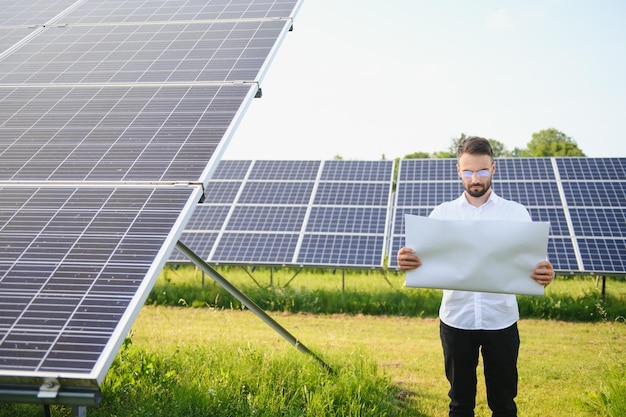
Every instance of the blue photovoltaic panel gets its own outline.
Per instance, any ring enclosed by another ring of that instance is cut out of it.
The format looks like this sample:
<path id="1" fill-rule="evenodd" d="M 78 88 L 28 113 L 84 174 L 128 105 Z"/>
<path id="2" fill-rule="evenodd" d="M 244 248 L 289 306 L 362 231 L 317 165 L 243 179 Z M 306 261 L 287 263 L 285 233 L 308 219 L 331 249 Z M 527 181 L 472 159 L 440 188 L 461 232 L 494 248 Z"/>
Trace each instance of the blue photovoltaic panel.
<path id="1" fill-rule="evenodd" d="M 334 266 L 338 265 L 360 267 L 370 264 L 372 259 L 381 259 L 381 248 L 383 248 L 385 243 L 384 236 L 366 235 L 352 235 L 310 234 L 304 236 L 303 243 L 298 255 L 298 263 L 307 265 Z"/>
<path id="2" fill-rule="evenodd" d="M 593 178 L 593 181 L 602 181 L 606 180 L 613 181 L 617 181 L 626 180 L 626 158 L 594 158 L 572 157 L 570 158 L 555 158 L 559 174 L 561 180 L 578 182 L 582 179 Z"/>
<path id="3" fill-rule="evenodd" d="M 237 206 L 233 211 L 224 229 L 228 231 L 253 231 L 276 232 L 300 232 L 306 212 L 306 207 L 295 206 L 279 206 L 275 207 L 267 206 Z"/>
<path id="4" fill-rule="evenodd" d="M 515 201 L 527 207 L 532 206 L 544 206 L 553 207 L 562 205 L 556 182 L 539 182 L 535 181 L 525 182 L 506 182 L 499 180 L 494 180 L 493 188 L 498 195 L 506 199 Z"/>
<path id="5" fill-rule="evenodd" d="M 355 182 L 351 183 L 341 182 L 323 182 L 318 185 L 318 190 L 315 197 L 314 204 L 319 205 L 353 205 L 386 206 L 389 201 L 389 183 L 367 183 Z"/>
<path id="6" fill-rule="evenodd" d="M 399 184 L 408 181 L 423 181 L 427 182 L 438 181 L 456 181 L 459 179 L 456 169 L 456 159 L 405 159 L 400 161 L 401 167 L 399 174 Z"/>
<path id="7" fill-rule="evenodd" d="M 242 180 L 246 177 L 252 161 L 234 160 L 222 160 L 216 168 L 212 176 L 212 180 Z"/>
<path id="8" fill-rule="evenodd" d="M 582 260 L 586 270 L 599 274 L 605 274 L 610 275 L 616 272 L 622 274 L 626 271 L 626 239 L 613 239 L 609 238 L 603 239 L 596 239 L 578 238 L 578 244 L 580 249 Z"/>
<path id="9" fill-rule="evenodd" d="M 186 230 L 211 231 L 218 231 L 222 229 L 225 221 L 231 209 L 231 205 L 208 205 L 200 204 L 195 208 L 189 221 L 186 226 Z"/>
<path id="10" fill-rule="evenodd" d="M 265 160 L 256 161 L 249 175 L 249 180 L 279 180 L 302 181 L 315 181 L 320 167 L 320 161 L 287 161 Z"/>
<path id="11" fill-rule="evenodd" d="M 276 233 L 224 233 L 214 253 L 211 257 L 210 261 L 214 263 L 227 263 L 262 264 L 288 264 L 292 263 L 295 249 L 298 238 L 298 234 Z"/>
<path id="12" fill-rule="evenodd" d="M 294 263 L 313 266 L 364 266 L 333 263 L 347 240 L 359 248 L 376 239 L 356 239 L 357 236 L 389 236 L 386 253 L 391 267 L 396 267 L 395 253 L 404 243 L 404 217 L 406 213 L 427 217 L 434 207 L 443 202 L 455 199 L 462 194 L 463 189 L 453 160 L 403 160 L 401 164 L 397 189 L 393 203 L 393 217 L 388 216 L 386 187 L 390 184 L 381 180 L 387 167 L 376 161 L 315 161 L 300 165 L 304 161 L 227 161 L 215 171 L 237 168 L 230 193 L 221 193 L 209 188 L 206 208 L 203 204 L 201 210 L 209 210 L 225 200 L 248 208 L 237 207 L 237 215 L 230 219 L 240 232 L 259 230 L 264 233 L 291 230 L 294 236 L 300 234 Z M 526 206 L 533 220 L 550 223 L 548 257 L 560 273 L 608 272 L 607 268 L 620 267 L 620 262 L 612 258 L 623 245 L 626 222 L 622 191 L 625 179 L 613 178 L 624 165 L 620 158 L 579 161 L 575 158 L 511 158 L 497 161 L 500 178 L 494 178 L 494 188 L 500 196 L 520 202 Z M 599 170 L 606 179 L 600 183 L 560 180 L 564 173 L 551 170 L 555 167 L 571 167 L 573 159 L 577 169 L 583 166 Z M 309 183 L 313 186 L 304 193 L 294 192 L 300 198 L 292 200 L 271 195 L 290 194 L 289 183 L 296 190 Z M 233 200 L 243 186 L 254 188 L 253 198 Z M 301 213 L 296 207 L 308 209 L 302 231 L 297 230 L 303 217 L 292 217 L 290 213 Z M 249 234 L 231 235 L 229 244 L 234 247 L 238 238 L 250 238 Z M 579 245 L 580 239 L 598 239 L 609 242 Z M 209 226 L 198 221 L 201 230 L 217 230 L 215 225 Z M 606 260 L 593 260 L 596 253 L 602 253 Z M 392 226 L 389 231 L 384 225 L 386 218 Z M 231 194 L 230 198 L 222 199 L 223 194 Z M 231 262 L 222 256 L 221 263 Z M 620 269 L 611 273 L 623 274 Z M 319 165 L 319 173 L 312 168 Z M 264 239 L 266 234 L 254 236 Z M 236 254 L 241 259 L 246 258 L 240 253 Z M 570 200 L 564 203 L 562 196 Z M 219 209 L 223 214 L 225 206 Z"/>
<path id="13" fill-rule="evenodd" d="M 494 181 L 498 182 L 505 181 L 529 181 L 533 180 L 548 181 L 555 181 L 555 176 L 553 166 L 550 158 L 498 158 L 496 161 L 496 171 L 494 175 Z"/>
<path id="14" fill-rule="evenodd" d="M 582 237 L 626 238 L 626 207 L 597 208 L 593 207 L 591 208 L 570 208 L 569 210 L 575 236 Z"/>
<path id="15" fill-rule="evenodd" d="M 205 216 L 213 209 L 223 211 L 224 200 L 232 201 L 229 213 L 214 247 L 204 246 L 197 254 L 210 262 L 227 263 L 267 264 L 330 265 L 353 267 L 382 267 L 388 222 L 393 170 L 393 161 L 281 161 L 261 160 L 247 164 L 234 161 L 222 161 L 215 171 L 222 178 L 230 177 L 220 173 L 233 167 L 247 167 L 244 179 L 231 182 L 220 180 L 209 181 L 204 202 L 198 209 Z M 358 258 L 338 260 L 344 248 L 327 247 L 313 254 L 312 242 L 342 245 L 346 242 L 352 242 L 365 248 Z M 192 218 L 193 229 L 188 228 L 185 238 L 197 232 L 215 230 L 212 224 L 205 223 L 199 216 Z M 231 184 L 227 200 L 221 191 L 225 184 Z M 377 252 L 369 248 L 380 243 Z M 242 169 L 236 176 L 241 179 Z"/>
<path id="16" fill-rule="evenodd" d="M 580 267 L 576 255 L 574 247 L 574 239 L 571 237 L 563 237 L 565 238 L 550 236 L 548 242 L 547 256 L 556 271 L 562 271 L 567 273 L 580 271 Z"/>
<path id="17" fill-rule="evenodd" d="M 625 273 L 626 245 L 626 158 L 557 158 L 556 162 L 562 183 L 564 202 L 568 207 L 572 225 L 572 232 L 576 239 L 582 265 L 581 270 L 596 274 L 608 275 Z"/>
<path id="18" fill-rule="evenodd" d="M 396 192 L 397 197 L 396 204 L 399 207 L 426 207 L 433 208 L 440 203 L 458 198 L 463 191 L 462 185 L 458 179 L 454 182 L 436 182 L 432 183 L 422 182 L 409 182 L 399 183 Z"/>
<path id="19" fill-rule="evenodd" d="M 572 207 L 626 207 L 626 178 L 622 181 L 582 182 L 564 182 L 563 187 L 565 198 L 568 205 Z"/>
<path id="20" fill-rule="evenodd" d="M 247 182 L 244 186 L 240 197 L 237 203 L 246 204 L 294 204 L 305 205 L 309 202 L 313 188 L 313 182 Z"/>
<path id="21" fill-rule="evenodd" d="M 181 235 L 180 240 L 192 251 L 199 256 L 208 257 L 218 237 L 218 233 L 202 232 L 186 232 Z M 189 260 L 181 253 L 177 250 L 174 250 L 169 259 L 170 262 L 189 262 Z"/>
<path id="22" fill-rule="evenodd" d="M 377 234 L 385 230 L 387 218 L 387 207 L 341 207 L 313 206 L 307 224 L 306 232 L 331 233 L 350 233 Z"/>
<path id="23" fill-rule="evenodd" d="M 227 204 L 235 202 L 242 186 L 242 182 L 232 181 L 209 181 L 205 190 L 205 201 L 214 204 Z"/>
<path id="24" fill-rule="evenodd" d="M 527 207 L 533 221 L 544 222 L 550 222 L 550 236 L 562 236 L 566 237 L 571 235 L 568 226 L 564 207 Z"/>
<path id="25" fill-rule="evenodd" d="M 332 160 L 324 162 L 324 168 L 321 174 L 321 181 L 359 181 L 363 182 L 367 181 L 376 182 L 388 182 L 389 178 L 389 166 L 391 161 L 386 162 L 376 161 L 349 161 L 348 163 L 340 160 Z"/>

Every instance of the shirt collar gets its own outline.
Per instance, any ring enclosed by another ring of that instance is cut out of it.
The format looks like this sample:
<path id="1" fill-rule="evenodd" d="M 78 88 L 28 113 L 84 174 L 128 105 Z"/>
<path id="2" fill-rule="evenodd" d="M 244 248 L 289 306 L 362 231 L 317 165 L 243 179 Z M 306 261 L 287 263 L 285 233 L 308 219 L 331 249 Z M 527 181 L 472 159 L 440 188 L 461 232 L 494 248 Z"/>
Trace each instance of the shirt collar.
<path id="1" fill-rule="evenodd" d="M 488 199 L 481 207 L 486 205 L 489 204 L 496 204 L 496 205 L 503 199 L 499 196 L 498 196 L 492 188 L 489 196 Z M 464 205 L 471 206 L 471 205 L 467 200 L 465 196 L 465 192 L 463 192 L 459 198 L 457 200 L 458 203 Z"/>

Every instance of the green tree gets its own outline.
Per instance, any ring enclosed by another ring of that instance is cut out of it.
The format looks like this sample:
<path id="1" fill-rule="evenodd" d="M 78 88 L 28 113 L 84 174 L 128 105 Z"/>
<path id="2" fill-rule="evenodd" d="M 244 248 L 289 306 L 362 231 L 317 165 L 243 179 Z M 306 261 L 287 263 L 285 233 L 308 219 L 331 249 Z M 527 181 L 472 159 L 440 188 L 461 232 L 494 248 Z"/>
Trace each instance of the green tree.
<path id="1" fill-rule="evenodd" d="M 501 142 L 497 140 L 493 139 L 488 139 L 491 145 L 493 151 L 494 157 L 498 158 L 499 157 L 509 157 L 513 156 L 513 154 L 507 150 L 506 146 Z"/>
<path id="2" fill-rule="evenodd" d="M 430 158 L 430 154 L 427 152 L 423 152 L 419 151 L 421 152 L 414 152 L 410 154 L 405 155 L 403 158 L 404 159 L 426 159 Z"/>
<path id="3" fill-rule="evenodd" d="M 565 134 L 553 128 L 549 128 L 533 134 L 532 139 L 527 145 L 527 151 L 521 156 L 538 157 L 563 156 L 586 156 L 573 139 Z"/>
<path id="4" fill-rule="evenodd" d="M 468 136 L 464 133 L 460 133 L 462 134 L 457 138 L 452 138 L 451 143 L 447 151 L 443 151 L 435 153 L 435 158 L 456 158 L 457 154 L 458 145 Z M 495 157 L 508 157 L 512 155 L 507 149 L 505 145 L 500 141 L 493 139 L 487 139 L 490 143 Z"/>

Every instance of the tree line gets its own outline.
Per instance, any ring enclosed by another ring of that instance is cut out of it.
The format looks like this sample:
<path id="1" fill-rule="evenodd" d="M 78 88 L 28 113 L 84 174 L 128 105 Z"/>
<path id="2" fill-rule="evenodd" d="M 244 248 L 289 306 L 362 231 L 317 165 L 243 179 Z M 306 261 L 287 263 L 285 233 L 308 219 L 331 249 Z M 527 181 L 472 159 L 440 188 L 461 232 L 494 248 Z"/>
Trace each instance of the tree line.
<path id="1" fill-rule="evenodd" d="M 517 148 L 517 147 L 512 150 L 508 150 L 504 143 L 495 139 L 487 138 L 492 146 L 494 153 L 494 157 L 546 157 L 559 156 L 582 157 L 586 156 L 573 139 L 557 129 L 549 128 L 532 134 L 532 138 L 525 149 Z M 402 159 L 437 158 L 456 158 L 456 152 L 458 145 L 466 136 L 463 132 L 460 137 L 452 139 L 450 146 L 447 150 L 430 153 L 426 152 L 415 152 L 405 155 Z"/>

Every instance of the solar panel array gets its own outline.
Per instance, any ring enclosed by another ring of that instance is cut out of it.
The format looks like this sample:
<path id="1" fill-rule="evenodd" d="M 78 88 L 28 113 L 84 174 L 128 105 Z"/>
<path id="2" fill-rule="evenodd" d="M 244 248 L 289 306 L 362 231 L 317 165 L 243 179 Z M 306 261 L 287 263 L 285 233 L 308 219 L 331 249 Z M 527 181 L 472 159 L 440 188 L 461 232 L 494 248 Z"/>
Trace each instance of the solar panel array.
<path id="1" fill-rule="evenodd" d="M 385 240 L 388 225 L 389 207 L 393 178 L 393 161 L 228 161 L 221 162 L 206 190 L 204 202 L 196 210 L 180 240 L 202 258 L 213 264 L 244 264 L 330 266 L 340 265 L 355 268 L 381 267 L 383 263 Z M 171 262 L 185 261 L 181 255 L 174 253 Z"/>
<path id="2" fill-rule="evenodd" d="M 626 158 L 498 158 L 493 187 L 499 196 L 519 202 L 527 207 L 533 220 L 550 222 L 548 257 L 558 271 L 566 273 L 589 273 L 601 275 L 626 274 Z M 455 159 L 443 160 L 401 160 L 397 190 L 394 202 L 394 218 L 389 250 L 392 255 L 404 244 L 404 217 L 406 213 L 427 216 L 434 207 L 442 202 L 454 199 L 461 195 L 463 189 L 456 172 Z M 395 256 L 389 256 L 389 267 L 397 267 Z"/>
<path id="3" fill-rule="evenodd" d="M 463 191 L 454 159 L 410 159 L 400 161 L 395 196 L 388 183 L 391 168 L 389 161 L 221 161 L 215 176 L 206 189 L 204 202 L 194 214 L 182 239 L 201 257 L 212 263 L 258 265 L 275 265 L 390 268 L 397 268 L 395 253 L 404 243 L 404 214 L 428 216 L 436 205 L 460 197 Z M 626 274 L 626 189 L 626 158 L 498 158 L 493 187 L 500 196 L 525 204 L 534 221 L 550 222 L 548 257 L 560 273 Z M 355 231 L 377 237 L 373 247 L 340 237 Z M 318 169 L 325 170 L 334 166 L 333 184 L 314 183 Z M 182 255 L 174 253 L 169 262 L 184 262 Z M 360 262 L 355 262 L 355 253 L 368 255 Z M 299 245 L 315 239 L 319 242 L 316 246 Z M 380 223 L 385 216 L 390 220 L 386 228 Z M 381 238 L 385 241 L 382 253 L 378 253 Z M 351 202 L 345 205 L 348 194 Z M 388 265 L 382 261 L 387 255 Z"/>
<path id="4" fill-rule="evenodd" d="M 299 0 L 181 0 L 41 1 L 20 2 L 0 0 L 0 221 L 0 393 L 5 384 L 37 387 L 51 381 L 74 390 L 83 386 L 97 391 L 122 341 L 183 230 L 246 107 L 255 96 L 268 67 L 299 8 Z"/>

